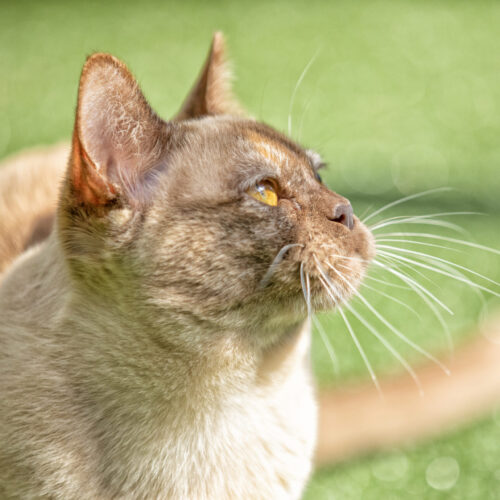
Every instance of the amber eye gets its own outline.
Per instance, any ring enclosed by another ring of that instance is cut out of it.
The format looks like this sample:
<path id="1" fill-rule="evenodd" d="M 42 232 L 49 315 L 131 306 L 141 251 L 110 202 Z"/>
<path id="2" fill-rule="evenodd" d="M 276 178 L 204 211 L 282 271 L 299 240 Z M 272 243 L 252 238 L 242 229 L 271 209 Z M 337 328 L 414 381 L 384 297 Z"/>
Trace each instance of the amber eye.
<path id="1" fill-rule="evenodd" d="M 271 179 L 266 179 L 261 181 L 260 181 L 254 186 L 247 190 L 247 193 L 255 199 L 261 202 L 271 206 L 277 206 L 278 202 L 277 187 L 276 183 Z"/>

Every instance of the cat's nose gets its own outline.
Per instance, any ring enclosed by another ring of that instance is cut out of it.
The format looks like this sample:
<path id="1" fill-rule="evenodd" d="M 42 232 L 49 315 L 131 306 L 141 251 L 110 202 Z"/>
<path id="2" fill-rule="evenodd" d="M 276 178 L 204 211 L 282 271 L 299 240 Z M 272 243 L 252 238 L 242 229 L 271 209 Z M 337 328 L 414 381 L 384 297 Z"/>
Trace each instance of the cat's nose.
<path id="1" fill-rule="evenodd" d="M 335 205 L 332 215 L 329 219 L 334 222 L 342 224 L 352 231 L 354 224 L 353 210 L 349 201 L 345 200 L 342 200 Z"/>

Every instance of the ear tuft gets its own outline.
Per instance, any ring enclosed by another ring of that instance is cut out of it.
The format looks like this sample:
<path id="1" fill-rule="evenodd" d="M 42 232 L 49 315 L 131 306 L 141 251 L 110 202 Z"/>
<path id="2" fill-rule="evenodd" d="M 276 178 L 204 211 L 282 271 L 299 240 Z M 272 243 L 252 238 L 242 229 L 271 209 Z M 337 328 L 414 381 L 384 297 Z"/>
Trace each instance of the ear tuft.
<path id="1" fill-rule="evenodd" d="M 215 32 L 210 50 L 202 70 L 199 77 L 174 120 L 178 121 L 187 119 L 198 118 L 203 116 L 227 114 L 232 115 L 243 115 L 242 108 L 235 98 L 232 91 L 232 74 L 226 56 L 226 51 L 224 37 L 221 32 Z"/>

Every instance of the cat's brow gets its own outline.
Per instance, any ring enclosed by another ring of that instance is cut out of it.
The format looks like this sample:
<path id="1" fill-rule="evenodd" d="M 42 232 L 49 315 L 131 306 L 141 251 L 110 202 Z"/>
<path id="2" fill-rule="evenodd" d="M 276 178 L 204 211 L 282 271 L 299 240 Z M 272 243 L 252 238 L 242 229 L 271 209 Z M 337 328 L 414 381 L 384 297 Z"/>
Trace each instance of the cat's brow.
<path id="1" fill-rule="evenodd" d="M 285 162 L 287 158 L 293 157 L 295 159 L 297 158 L 297 154 L 282 143 L 275 139 L 252 130 L 247 132 L 247 138 L 252 144 L 256 151 L 270 162 L 281 165 Z"/>

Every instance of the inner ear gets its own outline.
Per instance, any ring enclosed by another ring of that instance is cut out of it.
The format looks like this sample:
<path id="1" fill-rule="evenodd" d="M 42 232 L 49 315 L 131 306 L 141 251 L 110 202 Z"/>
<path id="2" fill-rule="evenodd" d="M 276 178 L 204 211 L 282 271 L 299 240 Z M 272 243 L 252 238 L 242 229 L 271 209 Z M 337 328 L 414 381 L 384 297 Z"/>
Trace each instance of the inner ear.
<path id="1" fill-rule="evenodd" d="M 232 83 L 232 76 L 226 56 L 226 52 L 224 38 L 221 32 L 216 32 L 213 37 L 212 44 L 206 60 L 198 79 L 187 97 L 180 110 L 174 119 L 178 121 L 206 116 L 227 114 L 232 115 L 243 115 L 242 108 L 233 95 L 231 81 Z"/>
<path id="2" fill-rule="evenodd" d="M 132 75 L 123 63 L 109 54 L 95 54 L 89 58 L 84 66 L 80 82 L 73 146 L 71 173 L 73 192 L 79 202 L 90 205 L 100 205 L 107 204 L 120 194 L 128 194 L 129 198 L 133 198 L 147 172 L 153 168 L 160 160 L 165 140 L 167 125 L 153 112 Z"/>

